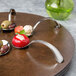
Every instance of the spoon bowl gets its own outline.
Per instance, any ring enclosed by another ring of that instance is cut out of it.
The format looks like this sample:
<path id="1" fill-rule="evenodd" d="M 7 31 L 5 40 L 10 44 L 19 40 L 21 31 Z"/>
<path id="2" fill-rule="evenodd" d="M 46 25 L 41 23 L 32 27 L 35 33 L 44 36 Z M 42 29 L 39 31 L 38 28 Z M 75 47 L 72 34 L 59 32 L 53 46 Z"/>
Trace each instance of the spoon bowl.
<path id="1" fill-rule="evenodd" d="M 1 29 L 4 31 L 13 31 L 15 29 L 13 28 L 11 29 Z"/>
<path id="2" fill-rule="evenodd" d="M 1 56 L 3 56 L 10 52 L 11 48 L 11 47 L 10 43 L 6 40 L 2 40 L 3 44 L 3 45 L 7 45 L 8 46 L 8 50 L 1 54 L 0 55 Z"/>

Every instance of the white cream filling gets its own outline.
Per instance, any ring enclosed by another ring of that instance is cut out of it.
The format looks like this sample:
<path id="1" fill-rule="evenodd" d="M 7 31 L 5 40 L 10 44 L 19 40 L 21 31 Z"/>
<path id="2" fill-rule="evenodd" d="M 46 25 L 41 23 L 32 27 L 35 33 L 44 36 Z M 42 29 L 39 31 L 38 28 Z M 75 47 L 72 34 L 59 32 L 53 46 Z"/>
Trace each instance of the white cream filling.
<path id="1" fill-rule="evenodd" d="M 15 37 L 21 40 L 25 40 L 25 39 L 21 34 L 20 36 L 19 34 Z"/>

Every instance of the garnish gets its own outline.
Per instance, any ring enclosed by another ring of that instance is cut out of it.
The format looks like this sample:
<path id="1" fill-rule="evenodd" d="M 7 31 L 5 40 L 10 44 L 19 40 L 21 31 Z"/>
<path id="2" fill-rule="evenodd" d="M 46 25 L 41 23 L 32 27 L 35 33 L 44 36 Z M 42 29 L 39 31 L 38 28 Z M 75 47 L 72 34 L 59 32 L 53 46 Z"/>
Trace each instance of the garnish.
<path id="1" fill-rule="evenodd" d="M 19 32 L 21 33 L 19 34 L 25 34 L 26 36 L 26 32 L 23 30 Z"/>

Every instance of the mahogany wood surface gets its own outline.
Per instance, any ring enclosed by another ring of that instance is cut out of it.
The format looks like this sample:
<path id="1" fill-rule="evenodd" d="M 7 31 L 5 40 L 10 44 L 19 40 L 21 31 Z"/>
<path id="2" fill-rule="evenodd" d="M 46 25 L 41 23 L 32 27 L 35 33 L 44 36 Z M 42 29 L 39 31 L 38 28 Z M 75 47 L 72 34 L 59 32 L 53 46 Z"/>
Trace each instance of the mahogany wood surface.
<path id="1" fill-rule="evenodd" d="M 13 47 L 12 48 L 11 50 L 7 55 L 0 57 L 0 76 L 52 76 L 56 75 L 66 68 L 69 64 L 72 58 L 74 51 L 74 42 L 72 37 L 68 31 L 62 26 L 61 27 L 61 28 L 57 30 L 55 29 L 55 25 L 56 25 L 54 21 L 50 20 L 46 20 L 39 24 L 35 31 L 34 30 L 33 36 L 30 37 L 30 41 L 35 40 L 43 40 L 48 42 L 52 44 L 59 49 L 60 53 L 62 54 L 64 58 L 64 62 L 60 64 L 56 62 L 55 57 L 49 48 L 41 44 L 37 43 L 35 43 L 29 46 L 28 48 L 24 49 L 17 49 Z M 23 26 L 27 24 L 34 26 L 35 23 L 39 20 L 43 18 L 44 17 L 36 15 L 24 13 L 17 13 L 16 22 L 17 25 L 21 25 Z M 1 30 L 0 35 L 0 40 L 4 39 L 9 41 L 10 45 L 12 41 L 12 39 L 15 35 L 16 34 L 12 31 L 13 32 L 2 32 Z M 7 16 L 8 18 L 8 13 L 0 13 L 0 24 L 3 20 L 7 20 L 8 19 Z"/>

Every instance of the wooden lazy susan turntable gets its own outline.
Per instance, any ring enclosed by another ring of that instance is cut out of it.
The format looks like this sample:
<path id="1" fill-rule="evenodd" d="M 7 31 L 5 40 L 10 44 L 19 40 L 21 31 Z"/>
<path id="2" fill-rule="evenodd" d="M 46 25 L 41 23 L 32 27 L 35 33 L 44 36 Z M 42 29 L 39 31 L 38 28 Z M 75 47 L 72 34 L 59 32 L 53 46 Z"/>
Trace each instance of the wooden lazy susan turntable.
<path id="1" fill-rule="evenodd" d="M 57 23 L 55 21 L 47 19 L 47 20 L 42 21 L 37 27 L 34 31 L 33 35 L 30 38 L 29 36 L 30 41 L 35 40 L 43 40 L 50 43 L 56 47 L 59 51 L 63 57 L 64 59 L 65 60 L 61 63 L 59 63 L 57 62 L 53 53 L 49 48 L 39 43 L 35 43 L 30 45 L 30 47 L 22 49 L 18 49 L 13 47 L 12 44 L 12 40 L 15 35 L 14 31 L 9 32 L 5 32 L 1 31 L 0 34 L 0 40 L 6 40 L 10 43 L 12 48 L 11 49 L 11 50 L 7 55 L 3 56 L 0 57 L 0 76 L 61 76 L 67 71 L 73 55 L 74 51 L 74 42 L 72 37 L 70 33 L 61 25 L 59 26 L 61 27 L 56 27 Z M 44 18 L 44 17 L 36 15 L 24 13 L 17 13 L 16 16 L 16 23 L 17 25 L 21 25 L 23 26 L 29 24 L 27 25 L 31 25 L 33 26 L 40 20 Z M 4 20 L 8 19 L 7 18 L 8 13 L 0 13 L 0 23 Z"/>

